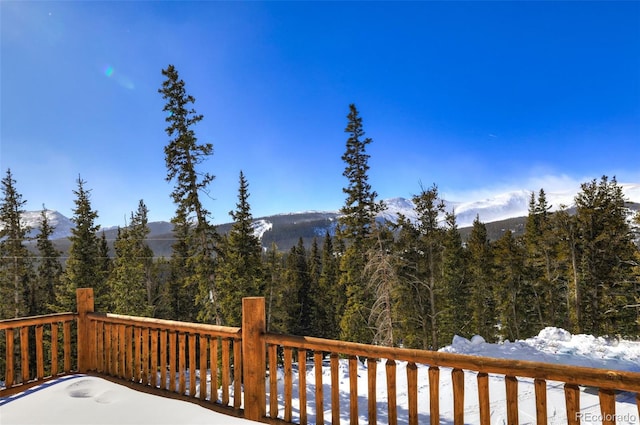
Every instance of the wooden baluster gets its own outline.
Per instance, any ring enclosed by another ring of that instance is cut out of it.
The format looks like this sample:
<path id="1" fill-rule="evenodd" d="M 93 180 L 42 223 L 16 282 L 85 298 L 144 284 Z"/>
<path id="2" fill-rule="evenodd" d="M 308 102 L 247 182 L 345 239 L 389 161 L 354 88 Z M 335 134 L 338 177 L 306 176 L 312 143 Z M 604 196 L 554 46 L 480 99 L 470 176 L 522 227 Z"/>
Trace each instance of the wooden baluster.
<path id="1" fill-rule="evenodd" d="M 464 425 L 464 373 L 462 369 L 454 368 L 451 373 L 453 388 L 453 396 L 454 418 L 454 425 Z"/>
<path id="2" fill-rule="evenodd" d="M 52 323 L 51 328 L 51 376 L 53 377 L 57 376 L 59 372 L 58 357 L 58 339 L 59 323 Z M 102 354 L 101 350 L 99 353 Z M 100 372 L 103 370 L 99 370 Z"/>
<path id="3" fill-rule="evenodd" d="M 36 357 L 36 377 L 39 381 L 44 378 L 44 358 L 43 335 L 43 326 L 42 324 L 36 325 L 35 330 Z"/>
<path id="4" fill-rule="evenodd" d="M 518 412 L 518 381 L 516 377 L 507 375 L 505 378 L 506 393 L 507 413 L 507 419 L 508 425 L 518 425 L 519 421 Z"/>
<path id="5" fill-rule="evenodd" d="M 613 390 L 600 388 L 599 391 L 599 398 L 601 415 L 603 419 L 602 421 L 602 425 L 615 425 L 615 393 Z"/>
<path id="6" fill-rule="evenodd" d="M 298 385 L 299 397 L 300 419 L 300 425 L 307 425 L 307 407 L 306 374 L 306 358 L 307 354 L 306 350 L 300 349 L 298 352 Z"/>
<path id="7" fill-rule="evenodd" d="M 368 358 L 367 361 L 368 385 L 368 423 L 376 425 L 377 421 L 377 385 L 376 381 L 377 377 L 377 359 Z"/>
<path id="8" fill-rule="evenodd" d="M 406 367 L 407 379 L 408 404 L 409 424 L 412 425 L 418 425 L 418 417 L 417 376 L 417 365 L 413 362 L 409 362 Z"/>
<path id="9" fill-rule="evenodd" d="M 322 372 L 323 368 L 323 352 L 314 352 L 314 360 L 315 382 L 315 389 L 316 423 L 323 425 L 324 423 L 324 402 Z"/>
<path id="10" fill-rule="evenodd" d="M 274 419 L 278 417 L 278 405 L 277 382 L 277 345 L 270 344 L 268 347 L 269 377 L 270 391 L 270 400 L 269 417 Z"/>
<path id="11" fill-rule="evenodd" d="M 167 346 L 168 342 L 166 329 L 162 329 L 160 332 L 160 338 L 159 342 L 160 346 L 160 358 L 159 362 L 160 368 L 160 389 L 168 389 L 167 380 Z"/>
<path id="12" fill-rule="evenodd" d="M 179 346 L 178 351 L 179 359 L 178 363 L 179 387 L 178 391 L 180 395 L 185 395 L 186 389 L 186 333 L 180 332 L 178 336 L 178 344 Z"/>
<path id="13" fill-rule="evenodd" d="M 71 359 L 71 351 L 72 353 L 71 346 L 71 321 L 67 321 L 63 323 L 63 338 L 64 372 L 69 374 L 72 370 Z"/>
<path id="14" fill-rule="evenodd" d="M 141 354 L 142 366 L 142 385 L 149 385 L 150 381 L 150 346 L 149 348 L 150 340 L 149 336 L 150 334 L 150 328 L 146 327 L 142 329 L 142 337 L 141 346 L 142 350 Z"/>
<path id="15" fill-rule="evenodd" d="M 126 326 L 125 331 L 125 339 L 126 367 L 125 376 L 126 380 L 132 381 L 134 378 L 134 370 L 135 372 L 133 361 L 133 326 Z"/>
<path id="16" fill-rule="evenodd" d="M 150 369 L 150 385 L 154 388 L 158 387 L 158 330 L 154 329 L 150 329 L 150 341 L 151 345 L 150 352 L 150 358 L 151 362 Z"/>
<path id="17" fill-rule="evenodd" d="M 565 384 L 564 387 L 565 399 L 567 418 L 567 425 L 580 425 L 580 391 L 578 386 L 573 384 Z"/>
<path id="18" fill-rule="evenodd" d="M 331 387 L 331 398 L 332 420 L 332 425 L 338 425 L 340 422 L 340 413 L 339 390 L 338 361 L 338 353 L 331 353 L 330 356 Z"/>
<path id="19" fill-rule="evenodd" d="M 430 425 L 438 425 L 440 416 L 439 411 L 439 368 L 434 366 L 430 366 L 428 372 L 429 385 L 430 399 Z"/>
<path id="20" fill-rule="evenodd" d="M 239 409 L 241 405 L 242 401 L 242 347 L 241 340 L 236 339 L 233 341 L 234 363 L 234 402 L 233 406 L 235 409 Z"/>
<path id="21" fill-rule="evenodd" d="M 222 369 L 221 373 L 222 377 L 222 404 L 225 406 L 229 405 L 229 391 L 230 369 L 230 340 L 227 338 L 222 338 L 221 342 L 222 344 Z"/>
<path id="22" fill-rule="evenodd" d="M 351 355 L 348 360 L 349 364 L 349 371 L 350 405 L 350 425 L 357 425 L 359 417 L 358 408 L 358 387 L 357 383 L 358 379 L 357 372 L 358 374 L 358 364 L 357 366 L 358 359 L 355 355 Z"/>
<path id="23" fill-rule="evenodd" d="M 536 405 L 536 425 L 547 425 L 547 400 L 546 381 L 542 379 L 535 379 L 534 382 Z"/>
<path id="24" fill-rule="evenodd" d="M 397 425 L 397 405 L 396 382 L 396 364 L 394 360 L 388 359 L 385 366 L 386 366 L 387 395 L 388 401 L 388 421 L 389 425 Z"/>
<path id="25" fill-rule="evenodd" d="M 211 337 L 209 342 L 210 344 L 210 351 L 209 351 L 211 376 L 210 387 L 210 402 L 216 403 L 218 399 L 218 337 Z"/>
<path id="26" fill-rule="evenodd" d="M 20 339 L 21 361 L 22 383 L 26 383 L 30 380 L 29 361 L 29 327 L 25 326 L 20 329 Z"/>
<path id="27" fill-rule="evenodd" d="M 126 378 L 126 352 L 127 348 L 126 339 L 126 326 L 122 324 L 118 326 L 119 352 L 118 356 L 119 362 L 118 370 L 120 378 Z"/>
<path id="28" fill-rule="evenodd" d="M 188 334 L 189 357 L 189 361 L 188 365 L 189 373 L 189 397 L 195 397 L 196 385 L 196 342 L 197 334 Z"/>
<path id="29" fill-rule="evenodd" d="M 112 339 L 111 337 L 112 327 L 111 323 L 104 323 L 105 329 L 105 370 L 107 375 L 111 375 L 112 371 L 112 357 L 111 353 L 112 347 Z"/>
<path id="30" fill-rule="evenodd" d="M 170 331 L 169 334 L 169 391 L 176 392 L 176 376 L 177 366 L 176 362 L 177 350 L 176 346 L 177 334 L 175 331 Z"/>
<path id="31" fill-rule="evenodd" d="M 133 350 L 134 356 L 134 362 L 133 366 L 134 374 L 134 380 L 138 383 L 142 382 L 142 374 L 143 376 L 142 367 L 142 329 L 139 327 L 135 327 L 133 332 L 134 336 L 134 345 Z"/>
<path id="32" fill-rule="evenodd" d="M 6 388 L 9 388 L 13 386 L 15 382 L 14 361 L 14 329 L 5 329 L 6 343 L 6 374 L 5 378 L 6 384 Z"/>
<path id="33" fill-rule="evenodd" d="M 206 382 L 207 376 L 208 343 L 208 339 L 205 335 L 199 334 L 199 373 L 200 377 L 199 392 L 199 400 L 206 400 L 207 392 L 207 386 Z"/>
<path id="34" fill-rule="evenodd" d="M 478 397 L 479 401 L 479 411 L 480 421 L 481 425 L 490 425 L 490 406 L 489 389 L 488 374 L 482 372 L 477 374 Z"/>
<path id="35" fill-rule="evenodd" d="M 292 420 L 292 347 L 284 347 L 284 421 L 290 423 Z"/>

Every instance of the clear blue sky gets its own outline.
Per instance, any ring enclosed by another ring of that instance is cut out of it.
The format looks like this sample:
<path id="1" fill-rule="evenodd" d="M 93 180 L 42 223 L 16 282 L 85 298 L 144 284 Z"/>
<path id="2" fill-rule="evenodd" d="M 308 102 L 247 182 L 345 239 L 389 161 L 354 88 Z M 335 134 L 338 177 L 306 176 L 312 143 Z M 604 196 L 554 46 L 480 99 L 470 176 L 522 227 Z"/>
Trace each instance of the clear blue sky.
<path id="1" fill-rule="evenodd" d="M 640 2 L 167 2 L 57 2 L 1 1 L 0 6 L 1 47 L 0 162 L 2 177 L 10 167 L 30 211 L 45 206 L 71 217 L 77 176 L 86 180 L 101 225 L 121 225 L 142 197 L 153 220 L 170 219 L 175 209 L 169 196 L 173 185 L 166 182 L 163 147 L 167 144 L 162 99 L 157 92 L 163 79 L 161 69 L 174 63 L 204 119 L 195 129 L 199 142 L 214 144 L 214 155 L 201 169 L 216 175 L 207 205 L 216 223 L 227 222 L 237 199 L 239 171 L 243 170 L 248 180 L 253 216 L 301 210 L 334 210 L 343 206 L 345 129 L 349 103 L 357 104 L 367 136 L 371 137 L 370 182 L 381 198 L 411 195 L 436 182 L 444 199 L 458 201 L 511 189 L 556 190 L 605 175 L 616 175 L 619 182 L 640 182 Z"/>

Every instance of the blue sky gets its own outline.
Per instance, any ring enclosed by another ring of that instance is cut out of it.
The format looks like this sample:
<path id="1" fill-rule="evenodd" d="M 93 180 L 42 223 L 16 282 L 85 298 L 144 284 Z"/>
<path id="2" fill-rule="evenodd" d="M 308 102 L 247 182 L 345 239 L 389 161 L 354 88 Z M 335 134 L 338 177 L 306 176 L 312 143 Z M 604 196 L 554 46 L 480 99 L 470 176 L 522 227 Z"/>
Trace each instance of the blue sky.
<path id="1" fill-rule="evenodd" d="M 0 1 L 0 168 L 3 176 L 10 167 L 29 211 L 43 205 L 71 217 L 78 174 L 86 181 L 101 225 L 121 225 L 142 198 L 148 206 L 151 220 L 169 220 L 175 209 L 169 196 L 173 185 L 165 181 L 164 146 L 168 143 L 159 88 L 163 79 L 160 69 L 175 65 L 204 120 L 194 128 L 200 142 L 214 144 L 214 154 L 201 169 L 216 175 L 206 204 L 216 223 L 227 222 L 237 199 L 239 170 L 248 178 L 253 216 L 304 210 L 334 210 L 343 206 L 345 129 L 349 103 L 356 103 L 369 138 L 370 182 L 381 198 L 408 197 L 434 182 L 446 200 L 465 201 L 512 189 L 559 191 L 602 175 L 617 176 L 619 182 L 640 182 L 640 2 L 97 2 L 56 2 Z"/>

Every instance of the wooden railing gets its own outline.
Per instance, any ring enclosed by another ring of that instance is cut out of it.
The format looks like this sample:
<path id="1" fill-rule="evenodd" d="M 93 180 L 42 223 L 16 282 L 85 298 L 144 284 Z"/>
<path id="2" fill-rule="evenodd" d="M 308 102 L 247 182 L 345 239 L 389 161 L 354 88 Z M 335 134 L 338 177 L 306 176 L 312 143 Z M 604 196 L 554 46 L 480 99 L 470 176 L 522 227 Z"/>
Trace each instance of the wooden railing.
<path id="1" fill-rule="evenodd" d="M 465 424 L 464 411 L 464 371 L 472 371 L 477 373 L 478 400 L 480 425 L 490 425 L 490 413 L 489 374 L 503 375 L 505 379 L 507 423 L 511 425 L 519 424 L 518 387 L 518 378 L 530 378 L 534 380 L 536 424 L 540 425 L 547 424 L 547 381 L 563 382 L 568 424 L 580 424 L 580 385 L 598 388 L 601 416 L 606 419 L 603 424 L 615 423 L 615 391 L 628 391 L 636 393 L 636 402 L 640 419 L 640 373 L 606 370 L 526 361 L 508 360 L 440 352 L 384 347 L 307 337 L 267 334 L 263 338 L 267 345 L 268 369 L 274 372 L 278 367 L 278 362 L 281 352 L 284 372 L 284 393 L 281 398 L 284 406 L 284 415 L 280 418 L 287 422 L 292 422 L 292 390 L 295 378 L 299 399 L 299 424 L 307 424 L 307 410 L 312 408 L 316 415 L 316 422 L 321 424 L 330 419 L 332 424 L 338 424 L 345 407 L 340 405 L 340 395 L 338 385 L 338 364 L 340 357 L 348 359 L 349 371 L 349 395 L 348 416 L 352 424 L 358 424 L 358 362 L 366 359 L 367 371 L 367 411 L 368 423 L 377 424 L 377 368 L 383 358 L 386 371 L 387 415 L 389 424 L 398 424 L 396 365 L 399 361 L 406 362 L 406 374 L 409 424 L 418 424 L 418 393 L 417 364 L 428 365 L 430 424 L 435 425 L 440 423 L 440 389 L 441 368 L 451 368 L 453 408 L 453 424 Z M 280 410 L 277 377 L 276 373 L 269 373 L 269 418 L 277 418 Z M 325 357 L 328 357 L 331 377 L 330 394 L 323 394 L 322 370 Z M 306 382 L 307 359 L 312 359 L 315 372 L 315 383 Z M 306 395 L 308 386 L 314 387 L 315 401 L 313 406 L 307 404 Z M 332 418 L 324 418 L 325 405 L 323 400 L 330 400 Z M 297 359 L 298 373 L 293 372 L 292 364 Z"/>
<path id="2" fill-rule="evenodd" d="M 91 342 L 96 347 L 95 356 L 91 358 L 89 369 L 98 373 L 138 383 L 145 386 L 163 389 L 193 398 L 239 409 L 242 401 L 241 375 L 242 369 L 241 336 L 240 328 L 236 328 L 109 314 L 90 313 L 88 317 L 92 325 Z M 233 382 L 232 395 L 229 388 Z"/>
<path id="3" fill-rule="evenodd" d="M 564 389 L 567 424 L 580 424 L 580 385 L 597 388 L 603 424 L 615 424 L 616 391 L 636 393 L 636 405 L 640 406 L 640 373 L 607 370 L 368 345 L 308 337 L 281 335 L 266 332 L 264 298 L 243 298 L 242 328 L 235 328 L 93 312 L 93 293 L 91 289 L 79 289 L 77 293 L 78 312 L 38 317 L 0 321 L 5 340 L 5 369 L 6 389 L 0 389 L 0 397 L 10 390 L 20 389 L 29 384 L 74 371 L 97 374 L 140 388 L 153 389 L 164 395 L 175 395 L 213 407 L 221 406 L 249 419 L 267 423 L 307 423 L 312 412 L 316 422 L 337 424 L 347 416 L 351 424 L 357 424 L 364 413 L 358 411 L 358 378 L 359 362 L 366 363 L 367 401 L 367 423 L 378 423 L 377 377 L 378 367 L 384 367 L 386 396 L 384 413 L 389 424 L 397 424 L 399 419 L 410 424 L 418 424 L 418 365 L 427 369 L 429 394 L 429 417 L 432 425 L 440 424 L 441 379 L 450 379 L 452 392 L 441 396 L 452 397 L 454 425 L 465 424 L 465 372 L 474 372 L 477 380 L 479 421 L 483 425 L 490 425 L 489 373 L 504 376 L 508 425 L 518 424 L 518 378 L 530 378 L 534 384 L 536 424 L 547 424 L 547 382 L 560 382 Z M 339 389 L 339 366 L 341 357 L 348 365 L 349 397 Z M 398 381 L 406 378 L 408 407 L 406 414 L 398 408 Z M 329 390 L 325 395 L 322 377 L 327 362 L 330 375 Z M 282 394 L 278 393 L 278 370 L 283 370 L 284 382 Z M 397 376 L 398 362 L 406 362 L 406 377 Z M 307 365 L 315 370 L 314 382 L 307 382 Z M 297 414 L 294 418 L 294 383 L 297 388 Z M 325 417 L 325 408 L 329 404 L 331 413 Z M 314 397 L 307 401 L 307 388 Z M 77 333 L 77 351 L 72 336 Z M 450 378 L 443 372 L 450 369 Z M 77 320 L 77 330 L 71 327 Z"/>
<path id="4" fill-rule="evenodd" d="M 21 391 L 22 387 L 33 382 L 37 382 L 71 372 L 76 369 L 75 358 L 75 344 L 73 340 L 76 318 L 75 313 L 61 313 L 49 315 L 5 320 L 0 321 L 0 346 L 4 346 L 4 360 L 0 366 L 0 381 L 4 381 L 4 389 L 0 388 L 0 395 Z"/>

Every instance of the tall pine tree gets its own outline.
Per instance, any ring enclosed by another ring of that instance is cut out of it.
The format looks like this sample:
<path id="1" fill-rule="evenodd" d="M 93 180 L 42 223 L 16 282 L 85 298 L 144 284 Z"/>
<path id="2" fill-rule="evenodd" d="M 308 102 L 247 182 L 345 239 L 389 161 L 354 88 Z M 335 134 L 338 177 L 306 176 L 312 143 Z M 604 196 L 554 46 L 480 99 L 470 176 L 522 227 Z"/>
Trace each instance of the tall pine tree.
<path id="1" fill-rule="evenodd" d="M 75 225 L 69 238 L 71 243 L 69 254 L 61 280 L 56 291 L 56 306 L 58 311 L 75 311 L 75 305 L 76 297 L 75 292 L 77 288 L 94 288 L 96 310 L 104 309 L 108 304 L 106 286 L 103 280 L 104 272 L 104 253 L 97 233 L 101 227 L 94 222 L 98 216 L 97 211 L 93 210 L 90 201 L 90 191 L 85 188 L 85 181 L 78 177 L 77 181 L 77 190 L 73 191 L 76 196 L 72 220 Z"/>
<path id="2" fill-rule="evenodd" d="M 174 307 L 179 309 L 173 312 L 174 317 L 181 320 L 194 320 L 198 319 L 209 322 L 221 323 L 221 319 L 215 308 L 219 298 L 214 283 L 216 243 L 219 238 L 215 228 L 210 222 L 210 214 L 201 202 L 200 193 L 209 194 L 209 186 L 215 176 L 197 169 L 213 153 L 213 146 L 209 143 L 199 145 L 193 127 L 204 118 L 193 109 L 194 97 L 186 93 L 184 82 L 172 64 L 161 72 L 166 78 L 158 91 L 166 102 L 163 111 L 167 113 L 165 120 L 168 124 L 165 130 L 170 139 L 168 144 L 164 148 L 168 182 L 174 181 L 174 189 L 171 194 L 173 201 L 176 206 L 176 214 L 172 220 L 175 234 L 179 238 L 174 246 L 174 253 L 171 264 L 173 284 L 171 288 L 176 290 L 170 296 L 189 298 L 180 300 Z"/>
<path id="3" fill-rule="evenodd" d="M 55 287 L 62 274 L 62 267 L 60 259 L 61 252 L 55 246 L 50 238 L 55 229 L 50 223 L 46 208 L 42 208 L 39 232 L 36 237 L 38 252 L 38 259 L 37 274 L 38 286 L 42 292 L 42 312 L 39 314 L 47 314 L 54 311 L 55 301 Z"/>
<path id="4" fill-rule="evenodd" d="M 35 280 L 33 274 L 33 258 L 25 244 L 30 229 L 22 223 L 22 218 L 26 201 L 22 201 L 22 195 L 17 191 L 16 182 L 9 168 L 0 183 L 2 195 L 0 202 L 0 260 L 0 310 L 0 319 L 14 318 L 29 315 L 40 314 L 36 311 L 39 295 L 36 291 Z"/>
<path id="5" fill-rule="evenodd" d="M 369 237 L 373 230 L 376 216 L 384 207 L 382 203 L 376 201 L 377 194 L 368 182 L 369 156 L 366 152 L 366 148 L 373 140 L 369 138 L 364 138 L 362 120 L 355 106 L 352 103 L 349 107 L 348 121 L 345 131 L 349 136 L 346 143 L 346 150 L 342 157 L 346 165 L 343 174 L 348 179 L 348 186 L 342 190 L 347 196 L 339 218 L 338 235 L 345 243 L 347 249 L 341 259 L 341 284 L 346 290 L 346 306 L 340 322 L 341 337 L 346 340 L 361 342 L 372 342 L 373 334 L 367 325 L 370 309 L 373 302 L 371 294 L 367 292 L 363 272 L 366 261 L 366 253 L 372 242 Z"/>
<path id="6" fill-rule="evenodd" d="M 242 298 L 261 294 L 263 289 L 263 275 L 261 253 L 261 244 L 259 238 L 255 235 L 249 199 L 248 182 L 241 170 L 239 178 L 238 200 L 236 204 L 236 210 L 229 213 L 233 221 L 231 228 L 225 239 L 226 242 L 220 256 L 216 280 L 217 292 L 219 296 L 218 308 L 224 325 L 233 326 L 241 326 Z"/>

